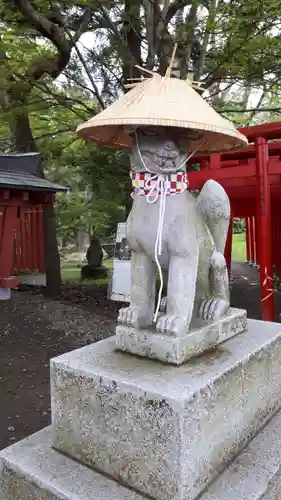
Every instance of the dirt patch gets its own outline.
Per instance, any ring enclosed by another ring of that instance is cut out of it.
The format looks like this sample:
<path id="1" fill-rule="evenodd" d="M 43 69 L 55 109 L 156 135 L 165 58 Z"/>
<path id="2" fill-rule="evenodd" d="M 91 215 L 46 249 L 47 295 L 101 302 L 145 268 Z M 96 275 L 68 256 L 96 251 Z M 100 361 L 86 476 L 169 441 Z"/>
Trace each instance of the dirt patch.
<path id="1" fill-rule="evenodd" d="M 77 297 L 71 295 L 71 300 L 67 302 L 67 298 L 62 295 L 61 300 L 50 300 L 40 293 L 33 293 L 29 291 L 13 292 L 11 301 L 0 302 L 0 389 L 1 401 L 0 424 L 0 449 L 50 424 L 49 360 L 53 357 L 95 341 L 100 340 L 114 333 L 116 307 L 109 308 L 106 315 L 95 312 L 92 303 L 88 311 L 83 302 L 81 306 L 77 304 Z"/>

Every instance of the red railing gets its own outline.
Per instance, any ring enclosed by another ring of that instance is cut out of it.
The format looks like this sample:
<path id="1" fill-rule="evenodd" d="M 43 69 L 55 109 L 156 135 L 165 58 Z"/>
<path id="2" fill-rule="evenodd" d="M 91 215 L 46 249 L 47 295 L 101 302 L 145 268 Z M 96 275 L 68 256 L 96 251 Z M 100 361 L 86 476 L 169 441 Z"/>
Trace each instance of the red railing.
<path id="1" fill-rule="evenodd" d="M 281 279 L 281 255 L 280 251 L 281 233 L 281 219 L 279 207 L 281 196 L 281 141 L 273 142 L 267 141 L 281 139 L 281 121 L 240 129 L 252 144 L 242 150 L 231 153 L 223 153 L 210 156 L 206 155 L 194 156 L 189 163 L 190 168 L 193 164 L 200 164 L 200 171 L 193 171 L 189 173 L 190 189 L 201 189 L 205 182 L 209 179 L 217 180 L 226 190 L 230 198 L 233 217 L 241 217 L 246 218 L 247 260 L 257 264 L 260 268 L 260 281 L 262 312 L 263 319 L 273 322 L 275 318 L 274 307 L 274 295 L 272 291 L 273 277 L 273 267 Z M 229 232 L 226 250 L 226 258 L 229 268 L 231 260 L 231 232 Z"/>

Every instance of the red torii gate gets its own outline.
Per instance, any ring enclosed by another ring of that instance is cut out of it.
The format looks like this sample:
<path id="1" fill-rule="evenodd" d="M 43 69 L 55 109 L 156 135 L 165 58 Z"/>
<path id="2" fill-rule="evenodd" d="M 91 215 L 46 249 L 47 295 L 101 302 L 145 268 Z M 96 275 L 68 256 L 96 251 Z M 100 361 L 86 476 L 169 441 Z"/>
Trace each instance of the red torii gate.
<path id="1" fill-rule="evenodd" d="M 232 217 L 246 218 L 246 238 L 247 260 L 258 264 L 260 268 L 260 282 L 263 320 L 275 321 L 273 283 L 273 266 L 277 275 L 281 276 L 281 254 L 278 250 L 281 246 L 281 210 L 277 204 L 281 199 L 281 141 L 267 142 L 281 138 L 281 122 L 273 122 L 246 128 L 239 129 L 248 139 L 250 145 L 244 149 L 233 153 L 195 156 L 188 163 L 189 167 L 195 164 L 200 164 L 200 171 L 193 171 L 189 173 L 190 190 L 200 190 L 208 179 L 214 179 L 222 185 L 230 198 Z M 230 270 L 232 238 L 232 223 L 228 235 L 228 239 L 225 252 L 227 263 Z"/>

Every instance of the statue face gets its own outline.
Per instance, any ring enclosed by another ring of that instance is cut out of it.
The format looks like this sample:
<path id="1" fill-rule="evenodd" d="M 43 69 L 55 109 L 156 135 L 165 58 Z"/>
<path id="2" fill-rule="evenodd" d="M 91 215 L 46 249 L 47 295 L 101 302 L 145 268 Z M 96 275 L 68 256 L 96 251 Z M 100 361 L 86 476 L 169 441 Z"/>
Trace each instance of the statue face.
<path id="1" fill-rule="evenodd" d="M 147 169 L 151 172 L 160 174 L 163 173 L 171 173 L 177 171 L 181 166 L 181 170 L 185 170 L 184 162 L 188 155 L 188 148 L 187 131 L 170 127 L 140 127 L 133 136 L 133 140 L 131 160 L 131 164 L 132 170 L 139 171 L 145 170 L 143 163 L 145 163 Z M 139 149 L 141 154 L 143 161 L 139 155 Z M 139 147 L 138 151 L 137 140 Z"/>

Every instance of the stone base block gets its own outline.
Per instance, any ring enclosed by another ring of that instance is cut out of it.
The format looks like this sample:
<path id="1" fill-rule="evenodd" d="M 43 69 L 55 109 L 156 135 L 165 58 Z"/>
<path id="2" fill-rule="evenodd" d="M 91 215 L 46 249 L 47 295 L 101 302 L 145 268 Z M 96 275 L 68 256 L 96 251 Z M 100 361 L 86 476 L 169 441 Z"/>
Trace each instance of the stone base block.
<path id="1" fill-rule="evenodd" d="M 219 321 L 211 323 L 209 322 L 194 323 L 185 337 L 179 338 L 160 334 L 151 330 L 136 330 L 135 328 L 122 325 L 118 325 L 116 329 L 116 342 L 117 348 L 123 351 L 172 364 L 179 365 L 191 358 L 197 356 L 210 349 L 215 347 L 230 338 L 247 329 L 247 312 L 244 310 L 230 308 L 227 314 Z"/>
<path id="2" fill-rule="evenodd" d="M 129 490 L 104 476 L 93 471 L 62 455 L 51 448 L 51 428 L 47 428 L 30 437 L 0 452 L 0 500 L 144 500 L 142 496 Z"/>
<path id="3" fill-rule="evenodd" d="M 260 432 L 246 448 L 233 462 L 209 487 L 206 492 L 199 496 L 200 500 L 281 500 L 281 412 L 278 412 Z"/>
<path id="4" fill-rule="evenodd" d="M 140 358 L 116 351 L 114 337 L 56 358 L 51 365 L 53 425 L 53 444 L 57 449 L 135 489 L 158 500 L 194 500 L 204 489 L 239 452 L 268 420 L 281 405 L 281 325 L 249 319 L 247 331 L 225 342 L 215 349 L 178 367 L 163 364 L 152 360 Z"/>
<path id="5" fill-rule="evenodd" d="M 11 298 L 11 289 L 9 288 L 0 288 L 0 301 L 3 300 L 10 300 Z"/>
<path id="6" fill-rule="evenodd" d="M 84 466 L 57 452 L 51 448 L 51 428 L 48 428 L 0 452 L 0 500 L 144 500 L 148 498 L 119 485 L 114 481 Z M 277 413 L 229 467 L 220 474 L 217 478 L 197 500 L 280 500 L 281 496 L 281 413 Z M 168 500 L 175 500 L 178 496 L 173 496 Z"/>

